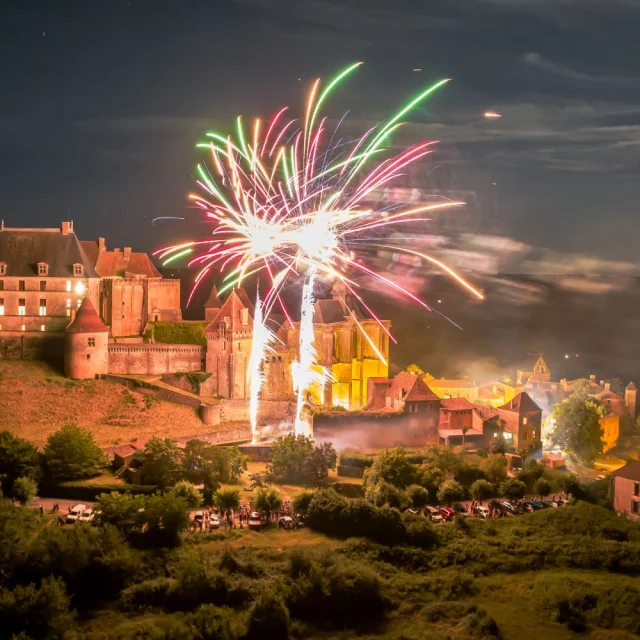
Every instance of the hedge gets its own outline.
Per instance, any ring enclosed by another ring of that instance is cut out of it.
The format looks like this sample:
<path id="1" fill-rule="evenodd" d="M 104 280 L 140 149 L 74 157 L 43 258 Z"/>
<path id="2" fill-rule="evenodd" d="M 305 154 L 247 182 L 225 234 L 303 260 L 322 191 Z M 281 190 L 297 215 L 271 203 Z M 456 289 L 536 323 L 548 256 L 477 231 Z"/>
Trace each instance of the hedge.
<path id="1" fill-rule="evenodd" d="M 75 500 L 82 500 L 95 501 L 101 493 L 118 492 L 122 493 L 129 492 L 133 494 L 149 495 L 153 494 L 157 491 L 157 487 L 153 485 L 100 484 L 86 485 L 56 484 L 43 483 L 39 489 L 39 496 L 44 497 Z"/>
<path id="2" fill-rule="evenodd" d="M 204 331 L 209 322 L 168 322 L 159 321 L 148 323 L 148 328 L 145 333 L 144 337 L 148 339 L 153 339 L 157 342 L 171 344 L 183 344 L 206 345 L 206 339 Z"/>
<path id="3" fill-rule="evenodd" d="M 373 462 L 373 458 L 367 456 L 355 454 L 349 454 L 345 455 L 340 455 L 340 465 L 348 467 L 353 467 L 366 468 L 372 466 Z"/>
<path id="4" fill-rule="evenodd" d="M 356 478 L 362 478 L 364 474 L 364 468 L 357 466 L 353 466 L 337 465 L 337 476 Z"/>

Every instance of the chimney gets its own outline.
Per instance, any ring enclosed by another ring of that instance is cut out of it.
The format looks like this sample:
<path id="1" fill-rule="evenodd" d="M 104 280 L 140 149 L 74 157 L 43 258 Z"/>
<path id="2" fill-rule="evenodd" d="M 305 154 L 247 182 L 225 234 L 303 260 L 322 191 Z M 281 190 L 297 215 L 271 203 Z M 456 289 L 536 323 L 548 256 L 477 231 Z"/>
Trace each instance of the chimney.
<path id="1" fill-rule="evenodd" d="M 98 246 L 98 250 L 100 254 L 101 253 L 106 252 L 106 242 L 105 238 L 101 237 L 99 237 L 97 242 Z"/>
<path id="2" fill-rule="evenodd" d="M 71 221 L 63 221 L 61 225 L 61 231 L 62 235 L 68 235 L 73 232 L 73 222 Z"/>
<path id="3" fill-rule="evenodd" d="M 124 247 L 124 258 L 127 260 L 129 260 L 131 256 L 131 251 L 132 251 L 131 247 Z"/>
<path id="4" fill-rule="evenodd" d="M 595 382 L 596 378 L 595 374 L 590 374 L 589 378 L 591 382 Z"/>
<path id="5" fill-rule="evenodd" d="M 611 383 L 607 382 L 603 384 L 604 388 L 605 393 L 606 392 L 610 392 Z"/>

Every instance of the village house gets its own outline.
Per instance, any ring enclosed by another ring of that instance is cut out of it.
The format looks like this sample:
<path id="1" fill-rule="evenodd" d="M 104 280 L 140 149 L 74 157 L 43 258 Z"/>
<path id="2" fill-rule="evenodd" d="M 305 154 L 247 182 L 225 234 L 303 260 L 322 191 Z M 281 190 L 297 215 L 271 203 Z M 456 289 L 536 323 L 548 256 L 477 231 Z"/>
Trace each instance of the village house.
<path id="1" fill-rule="evenodd" d="M 613 492 L 613 505 L 616 512 L 620 514 L 624 514 L 633 520 L 640 520 L 640 460 L 636 460 L 628 463 L 623 467 L 613 472 L 611 476 L 613 484 L 612 488 Z"/>

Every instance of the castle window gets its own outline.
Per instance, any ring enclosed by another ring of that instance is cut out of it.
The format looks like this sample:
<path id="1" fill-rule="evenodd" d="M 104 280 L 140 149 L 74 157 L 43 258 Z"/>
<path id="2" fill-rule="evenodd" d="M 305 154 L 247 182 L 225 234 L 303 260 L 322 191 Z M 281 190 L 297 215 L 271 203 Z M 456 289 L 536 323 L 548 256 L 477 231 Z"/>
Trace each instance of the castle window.
<path id="1" fill-rule="evenodd" d="M 44 332 L 45 330 L 45 325 L 43 324 L 41 324 L 40 329 L 41 332 Z"/>
<path id="2" fill-rule="evenodd" d="M 71 313 L 71 310 L 70 309 L 66 309 L 66 313 L 67 317 L 70 317 Z"/>
<path id="3" fill-rule="evenodd" d="M 21 331 L 25 331 L 26 330 L 26 326 L 27 325 L 23 324 L 21 326 Z"/>
<path id="4" fill-rule="evenodd" d="M 82 300 L 83 299 L 78 298 L 77 301 L 77 307 L 79 308 L 81 306 Z"/>
<path id="5" fill-rule="evenodd" d="M 90 360 L 91 356 L 90 354 L 86 354 L 86 359 L 89 360 Z"/>
<path id="6" fill-rule="evenodd" d="M 18 314 L 20 316 L 25 316 L 26 314 L 26 300 L 24 299 L 19 299 Z"/>
<path id="7" fill-rule="evenodd" d="M 243 326 L 249 325 L 248 324 L 248 309 L 244 307 L 241 311 L 241 322 Z"/>
<path id="8" fill-rule="evenodd" d="M 238 351 L 241 351 L 241 344 L 242 343 L 238 342 Z"/>
<path id="9" fill-rule="evenodd" d="M 46 281 L 40 281 L 40 291 L 46 291 Z"/>
<path id="10" fill-rule="evenodd" d="M 89 337 L 88 340 L 88 346 L 91 347 L 95 347 L 95 338 L 91 337 Z"/>
<path id="11" fill-rule="evenodd" d="M 47 299 L 40 299 L 39 308 L 39 316 L 43 316 L 47 315 L 46 300 Z"/>
<path id="12" fill-rule="evenodd" d="M 5 314 L 5 307 L 4 298 L 0 298 L 0 316 L 6 315 Z"/>
<path id="13" fill-rule="evenodd" d="M 534 430 L 532 430 L 532 439 L 535 440 L 536 436 L 536 431 Z"/>
<path id="14" fill-rule="evenodd" d="M 527 438 L 527 431 L 523 431 L 521 436 L 523 440 L 526 440 Z"/>
<path id="15" fill-rule="evenodd" d="M 66 299 L 66 305 L 67 309 L 70 309 L 71 305 L 71 299 Z"/>
<path id="16" fill-rule="evenodd" d="M 69 292 L 72 290 L 72 282 L 69 280 L 67 280 L 66 283 L 66 291 Z"/>
<path id="17" fill-rule="evenodd" d="M 25 291 L 26 289 L 26 284 L 24 280 L 20 280 L 19 283 L 19 290 L 21 291 Z"/>
<path id="18" fill-rule="evenodd" d="M 633 495 L 636 496 L 640 496 L 640 483 L 638 482 L 634 482 L 633 491 Z"/>
<path id="19" fill-rule="evenodd" d="M 48 264 L 44 263 L 38 263 L 38 275 L 41 276 L 47 276 L 49 268 Z"/>
<path id="20" fill-rule="evenodd" d="M 82 264 L 77 263 L 73 265 L 73 270 L 74 276 L 78 277 L 82 277 L 84 273 L 84 268 Z"/>
<path id="21" fill-rule="evenodd" d="M 0 262 L 0 275 L 4 276 L 7 272 L 7 267 L 6 263 L 2 262 Z"/>
<path id="22" fill-rule="evenodd" d="M 4 290 L 4 281 L 2 280 L 0 280 L 0 291 Z"/>

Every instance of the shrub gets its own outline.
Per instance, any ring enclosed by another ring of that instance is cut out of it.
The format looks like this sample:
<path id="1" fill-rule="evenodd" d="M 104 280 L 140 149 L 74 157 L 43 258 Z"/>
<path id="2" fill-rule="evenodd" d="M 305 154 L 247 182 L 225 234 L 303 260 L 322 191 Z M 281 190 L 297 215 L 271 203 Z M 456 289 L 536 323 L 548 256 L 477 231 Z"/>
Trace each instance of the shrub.
<path id="1" fill-rule="evenodd" d="M 416 477 L 416 469 L 407 458 L 404 448 L 400 447 L 396 448 L 383 450 L 376 459 L 371 467 L 364 473 L 363 486 L 366 492 L 368 488 L 376 485 L 382 481 L 386 482 L 400 489 L 404 489 L 408 486 L 413 483 Z"/>
<path id="2" fill-rule="evenodd" d="M 168 322 L 159 321 L 148 323 L 148 329 L 144 337 L 151 338 L 158 342 L 172 344 L 185 344 L 206 345 L 206 338 L 204 330 L 209 322 L 195 322 L 191 323 L 183 322 Z"/>
<path id="3" fill-rule="evenodd" d="M 524 498 L 526 490 L 525 484 L 520 480 L 509 478 L 500 485 L 500 494 L 510 500 L 518 500 Z"/>
<path id="4" fill-rule="evenodd" d="M 316 447 L 312 438 L 302 435 L 289 434 L 276 440 L 273 445 L 271 456 L 271 470 L 274 477 L 293 482 L 315 482 L 325 479 L 328 475 L 328 470 L 336 468 L 337 454 L 331 443 L 324 443 Z"/>
<path id="5" fill-rule="evenodd" d="M 44 451 L 44 457 L 47 469 L 52 478 L 57 481 L 64 480 L 70 480 L 88 477 L 94 475 L 107 464 L 106 458 L 96 443 L 92 433 L 73 424 L 68 424 L 49 436 Z"/>
<path id="6" fill-rule="evenodd" d="M 184 480 L 179 482 L 173 487 L 172 492 L 174 496 L 185 499 L 189 509 L 195 509 L 202 504 L 202 495 L 195 485 L 187 481 Z"/>
<path id="7" fill-rule="evenodd" d="M 464 490 L 458 482 L 454 480 L 450 480 L 443 483 L 438 491 L 438 500 L 449 506 L 454 502 L 463 499 L 464 495 Z"/>
<path id="8" fill-rule="evenodd" d="M 405 493 L 391 484 L 384 481 L 381 481 L 374 485 L 368 485 L 365 494 L 366 499 L 377 507 L 381 507 L 385 505 L 398 509 L 402 509 L 409 505 L 409 501 Z"/>
<path id="9" fill-rule="evenodd" d="M 13 484 L 13 496 L 23 507 L 30 503 L 37 494 L 38 485 L 31 477 L 25 476 L 17 478 Z"/>
<path id="10" fill-rule="evenodd" d="M 412 507 L 416 509 L 421 509 L 425 507 L 428 503 L 429 499 L 429 494 L 427 490 L 423 487 L 419 485 L 412 485 L 407 488 L 406 494 L 409 501 Z"/>
<path id="11" fill-rule="evenodd" d="M 481 479 L 476 481 L 471 485 L 470 489 L 470 493 L 473 498 L 478 501 L 481 502 L 490 498 L 494 496 L 494 489 L 490 482 Z"/>
<path id="12" fill-rule="evenodd" d="M 288 609 L 278 594 L 273 590 L 267 590 L 260 595 L 254 603 L 249 614 L 249 622 L 247 632 L 245 636 L 246 640 L 264 640 L 267 638 L 270 640 L 288 640 L 290 623 Z"/>
<path id="13" fill-rule="evenodd" d="M 372 466 L 374 461 L 373 457 L 355 454 L 342 454 L 340 457 L 340 465 L 351 467 L 366 468 Z"/>

